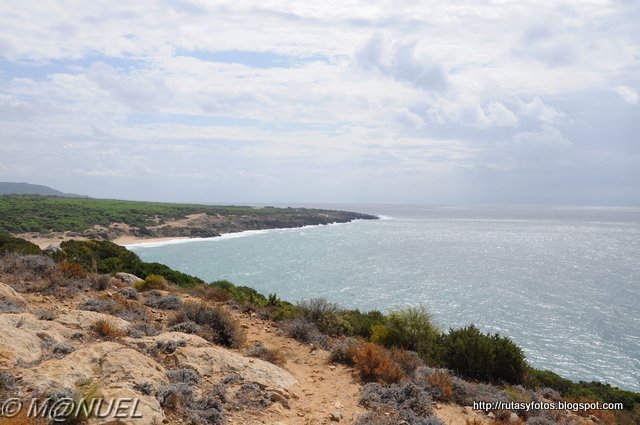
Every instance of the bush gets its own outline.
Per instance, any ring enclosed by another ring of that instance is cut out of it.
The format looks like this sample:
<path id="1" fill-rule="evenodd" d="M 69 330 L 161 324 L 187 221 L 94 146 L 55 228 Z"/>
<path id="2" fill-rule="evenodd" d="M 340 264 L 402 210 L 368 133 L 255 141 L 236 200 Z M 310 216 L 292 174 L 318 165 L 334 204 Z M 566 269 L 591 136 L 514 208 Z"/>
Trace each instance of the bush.
<path id="1" fill-rule="evenodd" d="M 184 321 L 186 322 L 181 322 L 169 327 L 168 330 L 172 332 L 180 332 L 190 334 L 198 334 L 203 329 L 199 325 L 194 322 L 190 321 Z"/>
<path id="2" fill-rule="evenodd" d="M 4 255 L 0 261 L 4 272 L 14 274 L 26 273 L 31 276 L 42 277 L 49 273 L 56 265 L 54 261 L 48 257 L 43 255 L 25 255 L 13 253 L 9 253 Z"/>
<path id="3" fill-rule="evenodd" d="M 176 349 L 180 347 L 184 347 L 188 344 L 185 340 L 181 339 L 179 340 L 166 340 L 168 341 L 158 340 L 156 342 L 156 349 L 169 354 L 175 352 Z"/>
<path id="4" fill-rule="evenodd" d="M 64 342 L 61 342 L 57 344 L 53 346 L 52 351 L 52 352 L 55 358 L 56 357 L 60 358 L 76 350 L 75 349 L 72 345 Z"/>
<path id="5" fill-rule="evenodd" d="M 193 322 L 203 327 L 199 335 L 206 339 L 221 345 L 229 347 L 238 348 L 244 344 L 245 338 L 245 334 L 233 317 L 223 308 L 219 306 L 210 306 L 203 303 L 185 302 L 182 305 L 177 314 L 172 318 L 171 323 L 173 325 L 188 321 Z"/>
<path id="6" fill-rule="evenodd" d="M 392 312 L 389 314 L 384 324 L 375 325 L 372 330 L 371 340 L 387 347 L 396 347 L 416 352 L 425 358 L 431 358 L 433 355 L 433 345 L 435 344 L 438 333 L 437 329 L 433 326 L 431 317 L 422 306 L 421 308 L 408 308 L 403 310 Z"/>
<path id="7" fill-rule="evenodd" d="M 385 323 L 385 318 L 380 311 L 370 311 L 366 313 L 362 313 L 358 310 L 345 310 L 339 312 L 337 315 L 337 319 L 342 333 L 349 336 L 358 336 L 366 339 L 370 339 L 372 334 L 372 330 L 374 326 L 381 325 Z"/>
<path id="8" fill-rule="evenodd" d="M 329 360 L 335 363 L 341 363 L 350 366 L 354 366 L 354 358 L 356 353 L 364 342 L 365 341 L 352 337 L 348 337 L 336 343 L 331 348 Z"/>
<path id="9" fill-rule="evenodd" d="M 4 232 L 0 232 L 0 255 L 11 253 L 15 253 L 25 255 L 41 255 L 42 253 L 41 249 L 35 244 L 20 238 L 14 237 Z"/>
<path id="10" fill-rule="evenodd" d="M 400 348 L 394 348 L 390 350 L 390 355 L 393 361 L 397 363 L 402 370 L 404 375 L 408 376 L 413 375 L 417 368 L 424 365 L 424 363 L 418 354 L 412 351 L 405 350 Z"/>
<path id="11" fill-rule="evenodd" d="M 421 379 L 422 383 L 426 385 L 426 387 L 433 398 L 440 401 L 449 402 L 453 399 L 453 380 L 449 372 L 443 369 L 421 368 L 420 371 Z"/>
<path id="12" fill-rule="evenodd" d="M 465 377 L 490 382 L 498 382 L 519 383 L 523 382 L 526 366 L 525 358 L 521 349 L 508 338 L 498 335 L 482 334 L 474 325 L 460 329 L 452 330 L 443 337 L 443 347 L 444 353 L 443 358 L 447 367 L 453 370 L 458 374 Z"/>
<path id="13" fill-rule="evenodd" d="M 0 313 L 14 314 L 23 312 L 25 310 L 25 306 L 11 299 L 0 299 Z"/>
<path id="14" fill-rule="evenodd" d="M 92 311 L 105 313 L 105 312 L 109 313 L 113 312 L 117 304 L 114 300 L 92 299 L 88 299 L 81 303 L 78 307 L 79 311 L 80 310 Z"/>
<path id="15" fill-rule="evenodd" d="M 178 369 L 167 370 L 166 374 L 170 382 L 174 383 L 181 382 L 192 385 L 196 385 L 201 381 L 197 373 L 190 369 L 182 368 Z"/>
<path id="16" fill-rule="evenodd" d="M 383 413 L 394 413 L 398 415 L 399 419 L 404 420 L 410 423 L 423 423 L 422 420 L 429 418 L 432 414 L 431 399 L 428 393 L 413 383 L 406 383 L 402 385 L 395 384 L 389 385 L 381 385 L 377 383 L 368 383 L 362 387 L 360 403 L 363 407 Z"/>
<path id="17" fill-rule="evenodd" d="M 98 336 L 109 339 L 117 339 L 123 336 L 123 332 L 119 328 L 112 320 L 106 319 L 99 319 L 90 327 Z"/>
<path id="18" fill-rule="evenodd" d="M 282 327 L 286 336 L 293 338 L 302 343 L 323 343 L 324 338 L 315 325 L 303 318 L 298 318 L 285 322 Z"/>
<path id="19" fill-rule="evenodd" d="M 177 383 L 172 383 L 168 385 L 161 386 L 158 390 L 156 396 L 161 405 L 175 409 L 181 404 L 187 403 L 191 401 L 194 395 L 194 391 L 191 386 L 183 382 L 179 382 Z"/>
<path id="20" fill-rule="evenodd" d="M 338 305 L 330 302 L 323 298 L 314 298 L 307 301 L 301 301 L 296 306 L 301 316 L 309 322 L 313 323 L 321 332 L 332 335 L 339 334 L 339 323 L 337 319 L 337 313 L 342 310 Z"/>
<path id="21" fill-rule="evenodd" d="M 261 344 L 256 344 L 255 346 L 249 349 L 246 353 L 247 356 L 252 357 L 258 358 L 265 361 L 272 363 L 276 365 L 281 366 L 285 363 L 285 359 L 283 355 L 279 350 L 275 349 L 271 349 L 266 347 Z"/>
<path id="22" fill-rule="evenodd" d="M 361 378 L 366 382 L 372 382 L 393 383 L 398 381 L 402 378 L 403 372 L 400 366 L 394 360 L 388 351 L 376 344 L 372 343 L 363 343 L 358 348 L 353 358 L 355 368 L 359 373 Z"/>
<path id="23" fill-rule="evenodd" d="M 132 287 L 125 287 L 121 289 L 120 288 L 119 294 L 126 299 L 133 300 L 137 300 L 139 299 L 139 295 L 136 289 Z"/>
<path id="24" fill-rule="evenodd" d="M 182 303 L 180 297 L 174 295 L 170 295 L 165 297 L 155 298 L 149 300 L 144 304 L 153 308 L 167 310 L 178 310 Z"/>
<path id="25" fill-rule="evenodd" d="M 199 399 L 194 402 L 189 404 L 188 409 L 189 425 L 223 425 L 226 423 L 226 419 L 223 408 L 219 400 L 207 397 Z"/>
<path id="26" fill-rule="evenodd" d="M 84 268 L 80 264 L 73 262 L 61 261 L 58 265 L 58 269 L 63 276 L 70 279 L 82 279 L 86 277 L 86 272 Z"/>
<path id="27" fill-rule="evenodd" d="M 167 288 L 168 284 L 167 280 L 163 276 L 152 274 L 146 277 L 143 282 L 137 282 L 135 285 L 135 289 L 141 292 L 151 290 L 163 290 Z"/>
<path id="28" fill-rule="evenodd" d="M 34 310 L 34 314 L 39 320 L 50 321 L 55 319 L 58 317 L 57 312 L 56 312 L 52 310 L 39 309 Z"/>

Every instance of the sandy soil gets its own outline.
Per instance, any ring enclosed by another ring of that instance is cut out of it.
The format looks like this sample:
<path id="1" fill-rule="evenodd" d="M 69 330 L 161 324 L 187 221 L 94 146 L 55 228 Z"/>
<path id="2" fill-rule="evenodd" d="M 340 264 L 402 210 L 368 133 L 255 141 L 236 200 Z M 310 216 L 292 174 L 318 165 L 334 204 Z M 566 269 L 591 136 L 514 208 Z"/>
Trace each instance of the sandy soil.
<path id="1" fill-rule="evenodd" d="M 44 249 L 51 245 L 59 246 L 61 242 L 68 240 L 87 240 L 87 238 L 79 237 L 73 237 L 62 234 L 43 237 L 42 235 L 34 234 L 20 234 L 16 236 L 29 241 L 37 245 L 42 249 Z M 151 243 L 164 242 L 174 240 L 189 239 L 184 237 L 169 237 L 147 238 L 143 238 L 130 235 L 123 235 L 111 241 L 120 245 L 127 245 L 141 243 Z"/>

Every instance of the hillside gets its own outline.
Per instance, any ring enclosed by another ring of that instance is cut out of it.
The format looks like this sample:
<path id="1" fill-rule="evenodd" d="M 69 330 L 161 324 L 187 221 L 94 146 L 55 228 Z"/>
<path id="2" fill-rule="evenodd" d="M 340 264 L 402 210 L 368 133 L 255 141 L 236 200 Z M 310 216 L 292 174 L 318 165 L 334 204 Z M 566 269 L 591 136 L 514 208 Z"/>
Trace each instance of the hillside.
<path id="1" fill-rule="evenodd" d="M 47 186 L 32 184 L 21 182 L 22 183 L 14 182 L 0 182 L 0 195 L 9 195 L 13 194 L 22 195 L 59 196 L 57 197 L 82 197 L 82 195 L 67 193 L 62 192 Z"/>
<path id="2" fill-rule="evenodd" d="M 343 211 L 297 208 L 259 208 L 244 206 L 217 206 L 129 201 L 81 198 L 48 197 L 23 195 L 6 195 L 0 197 L 0 230 L 32 240 L 45 238 L 48 242 L 73 238 L 104 240 L 113 240 L 124 237 L 144 238 L 209 237 L 247 230 L 299 227 L 311 225 L 348 222 L 357 219 L 376 219 L 376 216 Z"/>
<path id="3" fill-rule="evenodd" d="M 406 349 L 414 336 L 429 330 L 428 317 L 400 311 L 388 314 L 344 310 L 320 298 L 292 305 L 273 294 L 266 297 L 251 289 L 220 280 L 204 286 L 201 280 L 172 270 L 162 264 L 142 262 L 134 253 L 107 241 L 67 241 L 46 256 L 9 253 L 0 257 L 0 358 L 0 405 L 18 396 L 22 400 L 109 400 L 128 397 L 136 401 L 139 418 L 127 417 L 115 422 L 113 415 L 101 416 L 91 409 L 83 416 L 65 417 L 66 423 L 133 424 L 167 423 L 204 424 L 326 424 L 341 422 L 362 425 L 550 425 L 633 424 L 640 416 L 640 395 L 602 385 L 574 384 L 548 372 L 528 371 L 563 386 L 567 396 L 545 385 L 470 382 L 425 358 L 422 346 L 415 346 L 420 353 Z M 493 348 L 501 359 L 497 366 L 515 366 L 502 350 L 509 341 L 495 336 L 471 340 L 459 339 L 462 329 L 442 334 L 439 341 L 457 337 L 448 359 L 467 355 L 477 367 L 489 360 L 482 358 L 482 351 Z M 591 403 L 597 400 L 625 404 L 612 412 L 595 408 L 563 408 L 555 410 L 533 406 L 525 408 L 523 403 Z M 0 418 L 0 425 L 49 422 L 28 420 L 23 413 L 16 418 Z M 8 239 L 12 247 L 20 249 L 21 241 Z M 474 402 L 488 402 L 486 408 L 473 407 Z M 399 338 L 398 343 L 386 344 L 384 339 Z M 500 376 L 498 370 L 492 372 L 493 379 Z"/>

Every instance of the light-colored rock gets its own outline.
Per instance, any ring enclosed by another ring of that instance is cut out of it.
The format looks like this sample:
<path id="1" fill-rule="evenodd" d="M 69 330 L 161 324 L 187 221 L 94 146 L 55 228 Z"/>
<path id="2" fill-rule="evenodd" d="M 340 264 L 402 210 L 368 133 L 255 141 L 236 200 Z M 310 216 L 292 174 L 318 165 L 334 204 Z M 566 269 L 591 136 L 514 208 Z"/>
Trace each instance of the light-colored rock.
<path id="1" fill-rule="evenodd" d="M 0 368 L 11 368 L 15 366 L 19 363 L 30 363 L 40 359 L 43 353 L 42 344 L 62 342 L 70 336 L 74 331 L 56 322 L 40 320 L 32 314 L 26 313 L 20 314 L 0 314 Z"/>
<path id="2" fill-rule="evenodd" d="M 336 422 L 340 422 L 342 418 L 342 414 L 339 412 L 332 412 L 330 416 L 330 420 Z"/>
<path id="3" fill-rule="evenodd" d="M 511 412 L 508 419 L 508 423 L 515 424 L 519 422 L 519 418 L 517 414 L 513 412 Z"/>
<path id="4" fill-rule="evenodd" d="M 165 332 L 160 335 L 127 341 L 138 346 L 143 345 L 154 348 L 156 341 L 179 340 L 186 340 L 186 346 L 177 348 L 172 355 L 177 367 L 190 368 L 198 372 L 203 377 L 219 376 L 234 372 L 243 377 L 246 381 L 255 382 L 264 387 L 288 389 L 297 383 L 296 379 L 287 371 L 271 363 L 258 359 L 248 358 L 224 348 L 213 345 L 199 336 L 178 332 Z"/>
<path id="5" fill-rule="evenodd" d="M 138 282 L 142 282 L 144 280 L 130 273 L 119 272 L 115 274 L 116 279 L 117 278 L 123 282 L 133 285 Z"/>
<path id="6" fill-rule="evenodd" d="M 18 293 L 10 286 L 0 282 L 0 300 L 11 301 L 18 305 L 22 306 L 26 305 L 26 302 L 22 295 Z"/>
<path id="7" fill-rule="evenodd" d="M 123 319 L 110 315 L 92 311 L 76 310 L 72 310 L 63 314 L 55 319 L 55 321 L 68 327 L 79 328 L 83 330 L 90 329 L 95 322 L 99 320 L 109 320 L 115 327 L 124 332 L 129 327 L 130 323 Z"/>
<path id="8" fill-rule="evenodd" d="M 469 406 L 464 406 L 462 410 L 464 414 L 473 414 L 473 407 Z"/>
<path id="9" fill-rule="evenodd" d="M 137 383 L 150 382 L 155 388 L 168 383 L 164 367 L 154 360 L 134 350 L 114 342 L 102 342 L 86 345 L 61 359 L 54 359 L 48 360 L 33 368 L 22 370 L 22 383 L 30 387 L 45 392 L 64 387 L 73 388 L 79 380 L 90 379 L 100 385 L 100 389 L 106 404 L 113 398 L 121 398 L 131 397 L 140 399 L 137 412 L 143 417 L 138 419 L 134 418 L 124 419 L 124 424 L 149 424 L 156 420 L 160 421 L 164 418 L 163 411 L 156 397 L 141 394 L 134 390 L 133 386 Z M 114 418 L 103 418 L 100 423 L 108 422 Z"/>

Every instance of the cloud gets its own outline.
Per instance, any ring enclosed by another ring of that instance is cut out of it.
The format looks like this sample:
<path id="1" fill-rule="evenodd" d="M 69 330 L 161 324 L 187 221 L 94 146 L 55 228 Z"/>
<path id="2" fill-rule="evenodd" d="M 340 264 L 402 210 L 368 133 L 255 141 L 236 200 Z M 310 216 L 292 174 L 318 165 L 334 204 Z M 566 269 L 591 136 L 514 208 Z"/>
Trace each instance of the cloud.
<path id="1" fill-rule="evenodd" d="M 399 81 L 411 83 L 420 89 L 438 91 L 446 90 L 447 84 L 447 78 L 443 67 L 430 58 L 428 54 L 420 49 L 417 42 L 401 42 L 386 46 L 382 37 L 378 34 L 374 34 L 363 46 L 356 51 L 355 56 L 357 64 L 364 69 L 374 69 Z"/>
<path id="2" fill-rule="evenodd" d="M 632 87 L 625 85 L 619 85 L 614 87 L 614 91 L 620 95 L 626 103 L 633 105 L 637 105 L 640 99 L 640 96 L 636 90 Z"/>
<path id="3" fill-rule="evenodd" d="M 0 154 L 3 159 L 0 178 L 57 182 L 62 190 L 99 196 L 185 200 L 238 199 L 435 202 L 474 199 L 521 199 L 522 193 L 506 188 L 492 193 L 496 181 L 524 182 L 535 173 L 543 184 L 562 177 L 565 169 L 574 167 L 574 187 L 566 194 L 569 201 L 581 179 L 592 183 L 596 168 L 600 186 L 628 201 L 637 200 L 640 162 L 636 153 L 638 128 L 635 106 L 638 102 L 638 6 L 632 2 L 587 2 L 567 0 L 560 5 L 525 2 L 458 1 L 434 5 L 429 2 L 374 3 L 361 1 L 324 5 L 276 0 L 259 6 L 223 0 L 213 5 L 198 0 L 164 1 L 143 0 L 135 5 L 98 0 L 89 8 L 62 2 L 0 4 Z M 593 158 L 608 158 L 606 164 Z"/>
<path id="4" fill-rule="evenodd" d="M 559 147 L 571 145 L 571 142 L 556 128 L 545 123 L 540 130 L 536 131 L 519 132 L 514 135 L 513 141 L 516 146 L 537 147 Z"/>

